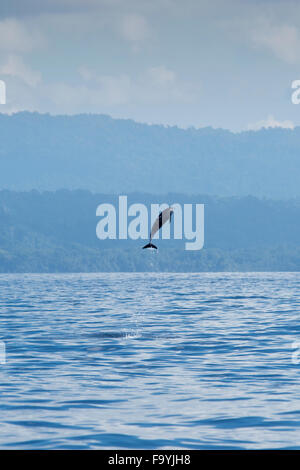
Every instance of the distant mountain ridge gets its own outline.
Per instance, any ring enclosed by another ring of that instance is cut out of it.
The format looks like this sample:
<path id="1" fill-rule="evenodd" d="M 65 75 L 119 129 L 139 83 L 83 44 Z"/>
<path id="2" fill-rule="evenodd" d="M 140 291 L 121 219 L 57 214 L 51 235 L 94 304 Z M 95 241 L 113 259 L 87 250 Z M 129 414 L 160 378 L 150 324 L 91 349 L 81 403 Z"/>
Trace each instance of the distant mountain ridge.
<path id="1" fill-rule="evenodd" d="M 183 129 L 137 123 L 131 120 L 114 119 L 108 116 L 84 114 L 71 116 L 52 116 L 45 114 L 22 112 L 9 116 L 0 113 L 0 189 L 27 190 L 85 189 L 95 192 L 119 194 L 140 191 L 158 194 L 177 192 L 188 194 L 203 194 L 223 196 L 245 196 L 250 195 L 261 198 L 286 199 L 300 197 L 300 129 L 263 129 L 259 131 L 247 131 L 236 134 L 226 130 L 209 128 L 195 129 Z"/>

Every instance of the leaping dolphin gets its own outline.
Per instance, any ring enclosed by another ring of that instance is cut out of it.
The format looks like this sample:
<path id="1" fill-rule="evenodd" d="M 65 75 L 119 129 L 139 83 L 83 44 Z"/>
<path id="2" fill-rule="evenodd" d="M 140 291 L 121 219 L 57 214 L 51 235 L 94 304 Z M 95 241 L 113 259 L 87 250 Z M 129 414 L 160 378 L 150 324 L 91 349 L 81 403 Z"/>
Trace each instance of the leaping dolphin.
<path id="1" fill-rule="evenodd" d="M 150 234 L 149 241 L 149 243 L 144 246 L 143 249 L 150 248 L 152 248 L 157 249 L 157 245 L 156 247 L 153 243 L 151 243 L 152 239 L 156 233 L 165 223 L 169 221 L 171 222 L 172 215 L 174 211 L 175 210 L 171 207 L 170 207 L 160 212 L 158 216 L 153 224 Z"/>

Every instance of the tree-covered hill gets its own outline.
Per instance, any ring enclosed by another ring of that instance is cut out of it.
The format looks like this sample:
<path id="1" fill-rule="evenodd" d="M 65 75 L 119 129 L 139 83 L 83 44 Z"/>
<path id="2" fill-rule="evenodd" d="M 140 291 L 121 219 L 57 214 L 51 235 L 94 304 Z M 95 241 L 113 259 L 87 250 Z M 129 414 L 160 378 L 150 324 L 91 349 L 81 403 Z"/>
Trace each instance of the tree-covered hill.
<path id="1" fill-rule="evenodd" d="M 203 250 L 193 252 L 184 250 L 184 240 L 157 240 L 158 252 L 152 253 L 141 249 L 145 242 L 141 240 L 99 240 L 96 236 L 96 208 L 101 203 L 108 202 L 118 206 L 118 196 L 95 194 L 85 191 L 74 191 L 62 190 L 54 192 L 16 192 L 4 190 L 0 192 L 0 272 L 40 272 L 151 271 L 194 272 L 203 271 L 300 271 L 300 201 L 283 201 L 261 200 L 253 197 L 235 198 L 220 198 L 208 196 L 190 196 L 179 194 L 168 194 L 161 196 L 139 193 L 133 193 L 128 196 L 128 204 L 139 202 L 149 207 L 151 203 L 203 203 L 205 207 L 205 241 Z"/>
<path id="2" fill-rule="evenodd" d="M 102 115 L 52 116 L 45 114 L 22 112 L 9 116 L 0 113 L 0 189 L 25 190 L 85 189 L 97 192 L 119 194 L 140 191 L 158 194 L 177 192 L 188 194 L 206 194 L 222 196 L 252 196 L 279 199 L 300 197 L 300 129 L 266 129 L 235 134 L 225 130 L 208 128 L 183 130 L 176 127 L 140 124 L 130 120 L 118 120 Z"/>

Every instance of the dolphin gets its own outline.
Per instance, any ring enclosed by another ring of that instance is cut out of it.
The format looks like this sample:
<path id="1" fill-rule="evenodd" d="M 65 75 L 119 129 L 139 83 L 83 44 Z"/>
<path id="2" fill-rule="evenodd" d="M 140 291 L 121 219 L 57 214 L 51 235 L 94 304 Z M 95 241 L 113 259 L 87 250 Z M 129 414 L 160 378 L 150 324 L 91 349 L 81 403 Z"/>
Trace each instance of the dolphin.
<path id="1" fill-rule="evenodd" d="M 152 226 L 149 239 L 149 243 L 144 246 L 143 249 L 152 248 L 157 249 L 157 246 L 152 243 L 152 239 L 156 233 L 165 223 L 169 221 L 171 222 L 171 220 L 174 210 L 171 206 L 159 213 L 159 214 Z"/>

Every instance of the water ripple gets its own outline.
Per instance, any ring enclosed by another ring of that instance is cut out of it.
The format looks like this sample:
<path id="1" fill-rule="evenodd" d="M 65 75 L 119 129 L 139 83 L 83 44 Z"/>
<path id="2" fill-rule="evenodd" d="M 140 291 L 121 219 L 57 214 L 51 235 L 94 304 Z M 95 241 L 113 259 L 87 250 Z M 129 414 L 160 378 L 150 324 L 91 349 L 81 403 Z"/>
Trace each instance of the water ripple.
<path id="1" fill-rule="evenodd" d="M 0 408 L 1 412 L 0 447 L 29 449 L 160 448 L 220 449 L 282 448 L 286 449 L 299 448 L 300 389 L 299 384 L 300 358 L 294 342 L 300 342 L 299 295 L 300 273 L 128 274 L 114 274 L 0 275 L 0 301 L 1 339 L 6 345 L 6 364 L 0 364 Z"/>

